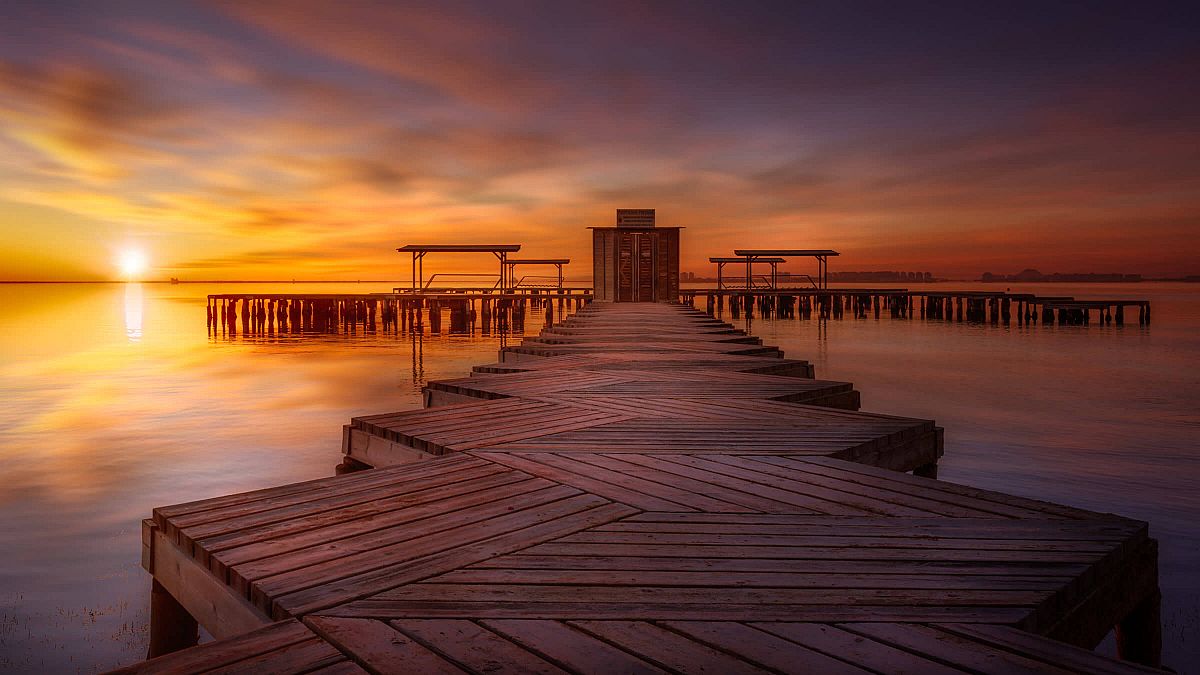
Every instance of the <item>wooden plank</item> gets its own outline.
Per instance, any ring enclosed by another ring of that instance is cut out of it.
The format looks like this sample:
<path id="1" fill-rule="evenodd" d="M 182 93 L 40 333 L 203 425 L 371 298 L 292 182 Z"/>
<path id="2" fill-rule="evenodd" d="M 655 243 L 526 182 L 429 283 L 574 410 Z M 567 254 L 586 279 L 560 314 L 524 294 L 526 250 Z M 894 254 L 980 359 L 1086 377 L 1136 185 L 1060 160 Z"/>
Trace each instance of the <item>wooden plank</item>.
<path id="1" fill-rule="evenodd" d="M 292 518 L 345 508 L 359 506 L 378 499 L 402 499 L 410 503 L 435 500 L 448 492 L 453 492 L 455 484 L 464 483 L 469 488 L 479 479 L 486 479 L 504 475 L 506 472 L 493 465 L 485 465 L 458 472 L 451 473 L 418 481 L 406 481 L 402 483 L 378 483 L 366 489 L 343 492 L 328 492 L 319 498 L 296 503 L 290 500 L 281 500 L 273 504 L 260 504 L 252 514 L 231 514 L 220 519 L 192 525 L 176 525 L 177 536 L 183 547 L 189 547 L 196 541 L 209 540 L 259 527 L 268 527 L 288 523 Z"/>
<path id="2" fill-rule="evenodd" d="M 935 624 L 935 628 L 982 644 L 1035 658 L 1042 661 L 1075 670 L 1082 673 L 1090 673 L 1116 675 L 1134 672 L 1153 673 L 1162 673 L 1162 670 L 1104 658 L 1091 651 L 1008 627 L 982 624 Z"/>
<path id="3" fill-rule="evenodd" d="M 482 626 L 529 650 L 542 655 L 563 668 L 575 672 L 600 673 L 661 673 L 666 672 L 653 664 L 570 626 L 556 621 L 497 619 L 480 622 Z"/>
<path id="4" fill-rule="evenodd" d="M 264 601 L 268 598 L 314 587 L 322 583 L 393 566 L 399 563 L 489 538 L 499 533 L 517 530 L 605 505 L 607 501 L 594 495 L 572 494 L 569 488 L 557 486 L 541 492 L 541 500 L 534 501 L 524 496 L 488 504 L 427 519 L 420 528 L 395 528 L 379 531 L 369 530 L 353 536 L 300 550 L 251 561 L 231 568 L 231 581 L 250 586 L 253 600 Z"/>
<path id="5" fill-rule="evenodd" d="M 501 675 L 508 673 L 531 673 L 547 675 L 560 675 L 566 671 L 528 650 L 472 621 L 466 620 L 406 619 L 390 622 L 395 628 L 419 641 L 423 644 L 474 672 Z"/>
<path id="6" fill-rule="evenodd" d="M 630 515 L 636 511 L 625 505 L 606 503 L 555 518 L 549 518 L 532 525 L 500 534 L 501 529 L 491 530 L 489 538 L 467 545 L 452 542 L 445 550 L 408 562 L 402 566 L 386 566 L 374 571 L 340 579 L 281 597 L 271 596 L 282 612 L 301 614 L 329 608 L 470 564 L 525 548 L 537 542 L 546 541 L 575 531 Z"/>
<path id="7" fill-rule="evenodd" d="M 243 578 L 253 571 L 248 565 L 261 560 L 269 560 L 272 567 L 278 567 L 284 555 L 302 556 L 309 564 L 357 550 L 369 550 L 393 543 L 413 540 L 422 535 L 484 520 L 492 516 L 507 513 L 513 508 L 535 506 L 579 494 L 579 490 L 535 479 L 470 493 L 464 496 L 351 519 L 290 534 L 281 539 L 268 535 L 256 541 L 216 553 L 212 557 L 214 571 L 238 567 L 237 574 Z M 329 555 L 316 557 L 304 553 L 318 547 Z M 335 549 L 332 542 L 344 542 Z"/>
<path id="8" fill-rule="evenodd" d="M 738 674 L 759 674 L 769 672 L 752 664 L 677 633 L 647 622 L 637 621 L 570 621 L 567 625 L 586 632 L 597 638 L 673 672 L 688 673 L 714 672 L 733 675 Z"/>
<path id="9" fill-rule="evenodd" d="M 317 633 L 343 651 L 354 655 L 355 660 L 367 667 L 372 673 L 428 673 L 434 675 L 460 674 L 466 672 L 453 663 L 385 623 L 380 621 L 361 619 L 313 616 L 305 619 L 305 623 Z"/>
<path id="10" fill-rule="evenodd" d="M 574 602 L 494 602 L 484 603 L 442 600 L 417 601 L 368 598 L 344 603 L 321 611 L 331 616 L 394 619 L 400 617 L 474 619 L 509 618 L 557 620 L 606 620 L 649 621 L 697 620 L 714 621 L 779 621 L 838 622 L 862 620 L 866 615 L 877 621 L 904 622 L 958 622 L 1018 625 L 1028 616 L 1028 608 L 1001 606 L 970 606 L 865 604 L 854 607 L 836 604 L 797 605 L 793 604 L 722 604 L 716 605 L 665 603 L 588 603 L 586 607 Z"/>
<path id="11" fill-rule="evenodd" d="M 982 673 L 1026 673 L 1030 674 L 1069 673 L 1073 671 L 1054 664 L 970 640 L 929 626 L 897 623 L 848 623 L 838 625 L 843 629 L 896 647 L 936 655 L 939 660 L 962 669 Z"/>
<path id="12" fill-rule="evenodd" d="M 253 657 L 237 663 L 205 671 L 213 675 L 261 675 L 268 674 L 283 675 L 307 673 L 331 666 L 344 666 L 347 659 L 336 647 L 318 638 L 290 645 L 278 651 Z"/>
<path id="13" fill-rule="evenodd" d="M 750 626 L 818 652 L 847 661 L 871 671 L 899 675 L 952 675 L 965 672 L 941 663 L 933 657 L 896 648 L 884 643 L 871 640 L 829 624 L 790 622 L 751 623 Z"/>
<path id="14" fill-rule="evenodd" d="M 551 486 L 551 482 L 518 472 L 512 471 L 491 474 L 471 481 L 458 482 L 439 488 L 438 499 L 426 502 L 411 498 L 419 493 L 408 493 L 408 499 L 399 498 L 406 493 L 381 489 L 368 500 L 334 509 L 297 511 L 290 519 L 251 528 L 244 528 L 197 540 L 196 544 L 211 554 L 267 540 L 288 537 L 288 546 L 303 547 L 303 540 L 296 538 L 299 534 L 367 518 L 371 524 L 383 527 L 419 519 L 425 515 L 434 515 L 517 494 L 532 492 Z"/>
<path id="15" fill-rule="evenodd" d="M 203 669 L 210 669 L 228 666 L 265 654 L 273 653 L 293 645 L 311 640 L 316 636 L 298 620 L 288 620 L 270 624 L 223 640 L 209 643 L 112 671 L 113 675 L 160 675 L 198 672 Z"/>
<path id="16" fill-rule="evenodd" d="M 928 549 L 916 546 L 904 547 L 873 548 L 852 546 L 842 547 L 745 545 L 718 546 L 670 544 L 572 543 L 551 542 L 530 547 L 528 553 L 541 555 L 696 557 L 694 558 L 736 558 L 745 557 L 824 560 L 874 560 L 942 562 L 982 562 L 1095 563 L 1102 556 L 1092 551 L 1063 551 L 963 549 Z"/>
<path id="17" fill-rule="evenodd" d="M 1053 591 L 1064 585 L 1067 579 L 1060 576 L 1049 576 L 922 574 L 912 569 L 896 566 L 891 572 L 873 573 L 861 572 L 853 576 L 831 569 L 825 572 L 800 573 L 793 570 L 777 572 L 753 571 L 711 571 L 597 569 L 593 570 L 563 569 L 465 569 L 453 571 L 423 582 L 429 584 L 508 586 L 519 584 L 574 586 L 652 587 L 665 589 L 670 587 L 701 588 L 735 587 L 740 588 L 885 589 L 940 590 L 944 589 L 1025 590 Z"/>
<path id="18" fill-rule="evenodd" d="M 575 570 L 693 572 L 719 571 L 738 572 L 772 572 L 800 574 L 821 574 L 841 572 L 847 575 L 895 574 L 902 575 L 990 576 L 995 575 L 1071 579 L 1084 573 L 1088 566 L 1083 563 L 1056 563 L 1021 561 L 954 561 L 826 560 L 739 557 L 727 558 L 700 557 L 566 555 L 541 555 L 522 551 L 514 554 L 476 563 L 464 569 L 530 570 Z"/>
<path id="19" fill-rule="evenodd" d="M 515 584 L 482 583 L 478 584 L 417 583 L 386 591 L 375 596 L 380 600 L 467 602 L 489 605 L 503 603 L 571 603 L 580 605 L 579 611 L 586 613 L 588 605 L 619 604 L 695 605 L 702 610 L 721 605 L 809 605 L 932 606 L 1009 607 L 1034 606 L 1046 597 L 1045 590 L 985 590 L 976 586 L 968 589 L 920 588 L 905 586 L 893 588 L 851 587 L 847 585 L 834 588 L 818 587 L 753 587 L 703 586 L 699 587 L 639 585 L 621 586 L 586 585 L 579 583 L 564 585 L 519 583 Z"/>
<path id="20" fill-rule="evenodd" d="M 821 653 L 787 640 L 740 623 L 724 621 L 669 621 L 661 625 L 688 637 L 736 655 L 751 663 L 780 672 L 806 672 L 860 674 L 869 672 L 850 663 Z"/>
<path id="21" fill-rule="evenodd" d="M 516 453 L 473 453 L 480 457 L 536 475 L 570 485 L 640 509 L 650 509 L 664 511 L 695 511 L 684 503 L 696 497 L 694 493 L 678 490 L 671 490 L 662 485 L 598 468 L 582 469 L 569 459 L 546 454 L 528 455 Z M 750 510 L 731 506 L 729 510 Z M 680 502 L 671 501 L 670 497 L 679 498 Z"/>
<path id="22" fill-rule="evenodd" d="M 154 509 L 155 520 L 161 524 L 167 519 L 177 521 L 183 516 L 220 509 L 231 506 L 241 506 L 261 500 L 268 500 L 280 497 L 299 494 L 335 485 L 343 486 L 347 482 L 340 476 L 335 476 L 276 487 L 267 489 L 193 501 Z M 442 459 L 442 464 L 427 469 L 430 473 L 453 470 L 460 465 L 479 465 L 468 456 L 459 456 Z M 394 474 L 379 473 L 372 476 L 372 480 L 385 480 L 394 479 Z M 405 475 L 412 477 L 416 476 L 416 470 L 410 467 L 403 468 Z"/>

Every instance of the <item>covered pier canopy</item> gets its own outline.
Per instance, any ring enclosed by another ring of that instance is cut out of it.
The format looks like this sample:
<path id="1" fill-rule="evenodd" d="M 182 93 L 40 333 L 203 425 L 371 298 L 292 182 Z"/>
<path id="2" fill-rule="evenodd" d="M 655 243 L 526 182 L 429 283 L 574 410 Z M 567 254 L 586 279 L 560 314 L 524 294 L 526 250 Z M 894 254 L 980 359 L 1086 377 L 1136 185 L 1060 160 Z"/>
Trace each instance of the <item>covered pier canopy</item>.
<path id="1" fill-rule="evenodd" d="M 519 265 L 552 265 L 556 267 L 557 271 L 557 287 L 560 291 L 563 286 L 563 273 L 562 266 L 570 263 L 570 258 L 520 259 L 510 258 L 502 262 L 502 267 L 506 268 L 507 274 L 507 279 L 503 285 L 508 288 L 516 288 L 516 282 L 514 268 Z"/>
<path id="2" fill-rule="evenodd" d="M 814 284 L 817 288 L 824 289 L 828 287 L 828 277 L 827 258 L 840 255 L 837 251 L 826 249 L 735 249 L 734 254 L 745 259 L 747 263 L 746 271 L 748 287 L 750 279 L 750 264 L 757 260 L 764 258 L 812 257 L 818 260 L 818 278 Z"/>
<path id="3" fill-rule="evenodd" d="M 752 259 L 744 257 L 710 257 L 709 262 L 717 264 L 717 287 L 719 291 L 724 289 L 723 269 L 726 264 L 733 263 L 745 263 L 747 267 L 747 279 L 751 279 L 751 273 L 750 266 L 754 263 L 766 263 L 771 265 L 771 269 L 770 282 L 772 287 L 776 287 L 777 273 L 777 264 L 786 261 L 781 257 L 760 257 Z"/>
<path id="4" fill-rule="evenodd" d="M 462 244 L 414 245 L 410 244 L 396 249 L 400 253 L 412 253 L 412 291 L 416 292 L 424 287 L 423 266 L 423 257 L 429 253 L 491 253 L 500 261 L 500 271 L 498 285 L 501 290 L 505 290 L 505 284 L 507 255 L 520 250 L 521 244 Z"/>

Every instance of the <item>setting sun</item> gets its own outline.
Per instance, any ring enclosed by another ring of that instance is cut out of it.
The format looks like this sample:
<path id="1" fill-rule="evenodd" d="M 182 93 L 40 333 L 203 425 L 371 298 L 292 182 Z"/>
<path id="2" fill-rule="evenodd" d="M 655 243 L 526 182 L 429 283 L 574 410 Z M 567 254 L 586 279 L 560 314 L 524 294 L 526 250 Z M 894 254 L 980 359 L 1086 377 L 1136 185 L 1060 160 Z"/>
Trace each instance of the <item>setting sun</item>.
<path id="1" fill-rule="evenodd" d="M 123 277 L 127 279 L 131 279 L 140 276 L 147 268 L 147 259 L 144 251 L 137 249 L 125 249 L 119 254 L 118 263 L 119 268 Z"/>

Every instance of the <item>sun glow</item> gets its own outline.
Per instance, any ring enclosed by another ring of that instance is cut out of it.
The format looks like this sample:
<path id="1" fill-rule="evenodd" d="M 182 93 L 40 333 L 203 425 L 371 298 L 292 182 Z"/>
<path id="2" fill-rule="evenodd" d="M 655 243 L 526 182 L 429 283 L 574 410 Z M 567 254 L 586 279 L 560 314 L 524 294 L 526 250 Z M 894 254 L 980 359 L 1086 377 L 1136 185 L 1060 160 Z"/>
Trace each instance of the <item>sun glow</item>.
<path id="1" fill-rule="evenodd" d="M 135 279 L 145 272 L 147 268 L 147 259 L 144 251 L 137 249 L 130 248 L 120 252 L 117 262 L 122 275 L 125 279 L 130 280 Z"/>

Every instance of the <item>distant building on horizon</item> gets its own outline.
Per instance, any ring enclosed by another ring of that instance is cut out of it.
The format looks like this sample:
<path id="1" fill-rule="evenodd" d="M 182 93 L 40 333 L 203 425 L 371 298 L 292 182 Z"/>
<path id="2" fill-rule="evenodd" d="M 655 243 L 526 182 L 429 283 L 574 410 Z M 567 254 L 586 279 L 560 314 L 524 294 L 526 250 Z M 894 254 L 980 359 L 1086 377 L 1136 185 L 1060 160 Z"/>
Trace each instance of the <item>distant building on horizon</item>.
<path id="1" fill-rule="evenodd" d="M 829 272 L 829 280 L 848 283 L 867 282 L 877 282 L 904 283 L 908 282 L 925 283 L 935 281 L 931 272 L 878 271 L 842 271 L 842 272 Z"/>
<path id="2" fill-rule="evenodd" d="M 1044 274 L 1035 269 L 1027 268 L 1019 273 L 1012 275 L 998 275 L 986 271 L 981 277 L 981 282 L 1089 282 L 1096 283 L 1133 282 L 1142 282 L 1142 275 L 1138 274 L 1104 273 L 1062 273 Z"/>
<path id="3" fill-rule="evenodd" d="M 842 272 L 829 272 L 828 277 L 830 281 L 846 283 L 862 283 L 866 282 L 875 283 L 930 283 L 945 280 L 933 276 L 931 272 L 877 271 L 844 271 Z M 803 285 L 811 282 L 809 275 L 783 271 L 778 273 L 778 280 L 780 284 L 790 284 L 799 280 Z M 714 282 L 717 278 L 690 272 L 680 272 L 680 281 L 689 283 Z"/>

